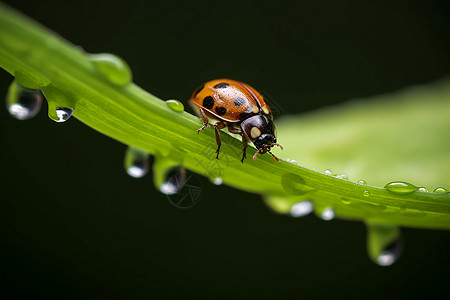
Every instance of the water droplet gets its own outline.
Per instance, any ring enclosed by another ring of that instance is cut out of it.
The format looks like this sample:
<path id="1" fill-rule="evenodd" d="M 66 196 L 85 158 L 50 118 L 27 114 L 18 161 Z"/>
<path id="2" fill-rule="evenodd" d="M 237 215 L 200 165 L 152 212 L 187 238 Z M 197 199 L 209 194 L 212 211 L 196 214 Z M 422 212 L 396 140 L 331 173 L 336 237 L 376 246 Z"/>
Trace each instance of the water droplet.
<path id="1" fill-rule="evenodd" d="M 387 247 L 386 246 L 386 250 L 382 251 L 377 258 L 377 264 L 381 266 L 389 266 L 396 262 L 400 256 L 402 251 L 401 238 L 399 238 L 391 244 Z"/>
<path id="2" fill-rule="evenodd" d="M 93 54 L 89 55 L 89 58 L 99 72 L 107 79 L 114 84 L 123 86 L 129 84 L 132 80 L 132 74 L 130 68 L 126 62 L 122 59 L 115 55 L 106 53 L 100 54 Z"/>
<path id="3" fill-rule="evenodd" d="M 448 193 L 450 192 L 446 189 L 442 187 L 438 187 L 432 192 L 437 193 Z"/>
<path id="4" fill-rule="evenodd" d="M 223 184 L 223 179 L 218 177 L 213 179 L 212 178 L 212 183 L 216 185 L 220 185 Z"/>
<path id="5" fill-rule="evenodd" d="M 184 110 L 184 105 L 180 102 L 176 100 L 167 100 L 166 103 L 168 106 L 168 107 L 177 112 L 183 112 Z"/>
<path id="6" fill-rule="evenodd" d="M 419 186 L 418 191 L 423 192 L 429 192 L 429 190 L 424 187 L 420 187 Z"/>
<path id="7" fill-rule="evenodd" d="M 368 233 L 367 231 L 367 250 L 370 257 L 376 263 L 381 266 L 389 266 L 393 264 L 400 256 L 403 249 L 403 244 L 399 227 L 395 225 L 389 224 L 385 224 L 371 223 L 373 224 L 367 224 Z"/>
<path id="8" fill-rule="evenodd" d="M 63 107 L 57 107 L 56 110 L 57 117 L 60 119 L 54 121 L 58 122 L 65 122 L 72 116 L 73 110 L 74 109 Z"/>
<path id="9" fill-rule="evenodd" d="M 381 266 L 388 266 L 392 265 L 395 261 L 395 257 L 393 253 L 388 251 L 384 251 L 378 256 L 377 260 L 377 264 Z"/>
<path id="10" fill-rule="evenodd" d="M 288 158 L 284 159 L 289 163 L 296 165 L 297 165 L 297 161 L 293 159 Z"/>
<path id="11" fill-rule="evenodd" d="M 328 175 L 332 175 L 332 171 L 329 169 L 327 169 L 323 172 Z"/>
<path id="12" fill-rule="evenodd" d="M 167 181 L 163 183 L 160 187 L 160 191 L 165 194 L 168 195 L 173 195 L 183 188 L 184 185 L 186 180 L 186 170 L 187 169 L 181 168 L 177 170 L 176 169 L 174 174 L 169 174 Z"/>
<path id="13" fill-rule="evenodd" d="M 290 215 L 293 217 L 300 217 L 305 216 L 311 213 L 313 209 L 313 205 L 311 201 L 306 200 L 297 203 L 293 205 L 292 206 L 290 210 Z"/>
<path id="14" fill-rule="evenodd" d="M 351 200 L 346 198 L 341 198 L 342 203 L 346 205 L 350 205 L 351 204 Z"/>
<path id="15" fill-rule="evenodd" d="M 331 220 L 335 218 L 335 214 L 334 210 L 330 207 L 328 207 L 324 209 L 321 214 L 321 219 L 327 221 Z"/>
<path id="16" fill-rule="evenodd" d="M 169 195 L 173 195 L 177 193 L 179 189 L 178 188 L 174 183 L 168 181 L 168 182 L 163 183 L 160 187 L 160 191 L 164 194 Z"/>
<path id="17" fill-rule="evenodd" d="M 359 180 L 358 183 L 361 184 L 366 184 L 366 181 L 364 180 Z"/>
<path id="18" fill-rule="evenodd" d="M 363 195 L 366 197 L 370 196 L 370 192 L 369 191 L 365 191 L 364 190 Z"/>
<path id="19" fill-rule="evenodd" d="M 414 192 L 418 190 L 418 187 L 415 186 L 409 183 L 400 181 L 396 181 L 398 182 L 392 182 L 385 185 L 385 188 L 389 191 L 393 193 L 400 194 L 408 194 Z"/>
<path id="20" fill-rule="evenodd" d="M 15 81 L 13 81 L 10 86 L 6 98 L 6 102 L 9 113 L 15 118 L 19 120 L 25 120 L 30 119 L 37 115 L 41 108 L 43 100 L 43 96 L 40 90 L 34 89 L 29 89 L 24 87 L 20 85 Z"/>
<path id="21" fill-rule="evenodd" d="M 194 206 L 199 203 L 202 194 L 202 190 L 201 183 L 197 176 L 191 173 L 188 173 L 184 167 L 178 167 L 169 172 L 167 181 L 160 185 L 160 191 L 167 195 L 169 202 L 174 206 L 181 209 L 185 209 L 190 208 Z"/>
<path id="22" fill-rule="evenodd" d="M 136 178 L 140 178 L 144 176 L 148 173 L 149 167 L 149 154 L 142 150 L 129 146 L 126 151 L 125 155 L 124 166 L 126 171 L 129 176 Z"/>
<path id="23" fill-rule="evenodd" d="M 348 176 L 345 174 L 339 174 L 334 177 L 338 178 L 343 179 L 345 180 L 348 180 Z"/>
<path id="24" fill-rule="evenodd" d="M 291 195 L 297 196 L 302 195 L 310 191 L 311 189 L 306 186 L 305 183 L 304 179 L 300 176 L 296 174 L 292 173 L 288 173 L 282 176 L 281 182 L 282 186 L 287 193 Z"/>

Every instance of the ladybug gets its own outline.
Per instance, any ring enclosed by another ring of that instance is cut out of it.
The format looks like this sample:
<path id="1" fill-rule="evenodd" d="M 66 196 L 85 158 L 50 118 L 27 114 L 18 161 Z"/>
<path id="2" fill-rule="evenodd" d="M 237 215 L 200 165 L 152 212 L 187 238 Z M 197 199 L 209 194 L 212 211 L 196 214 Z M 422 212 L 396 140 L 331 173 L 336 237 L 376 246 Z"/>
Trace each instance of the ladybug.
<path id="1" fill-rule="evenodd" d="M 278 146 L 283 149 L 277 142 L 276 137 L 276 131 L 271 111 L 269 107 L 264 100 L 260 93 L 246 83 L 228 79 L 218 79 L 207 82 L 196 89 L 193 93 L 189 102 L 199 115 L 204 123 L 197 133 L 205 129 L 207 125 L 211 122 L 215 129 L 216 142 L 218 146 L 216 153 L 216 159 L 218 159 L 221 143 L 221 139 L 218 129 L 222 129 L 226 127 L 232 133 L 241 135 L 243 144 L 243 155 L 241 161 L 242 163 L 246 157 L 246 150 L 249 140 L 253 143 L 258 150 L 253 157 L 254 161 L 258 154 L 270 153 L 278 163 L 278 158 L 270 152 L 271 147 Z"/>

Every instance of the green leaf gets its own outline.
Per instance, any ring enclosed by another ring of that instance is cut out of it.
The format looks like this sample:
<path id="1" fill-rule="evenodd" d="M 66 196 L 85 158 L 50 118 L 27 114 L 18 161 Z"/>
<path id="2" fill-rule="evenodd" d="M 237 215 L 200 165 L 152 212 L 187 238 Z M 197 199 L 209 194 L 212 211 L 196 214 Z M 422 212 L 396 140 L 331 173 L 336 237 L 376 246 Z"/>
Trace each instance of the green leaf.
<path id="1" fill-rule="evenodd" d="M 294 203 L 307 199 L 313 200 L 317 215 L 332 209 L 337 217 L 360 220 L 373 224 L 389 224 L 416 227 L 450 229 L 450 197 L 448 193 L 413 192 L 408 194 L 397 194 L 380 187 L 392 180 L 403 180 L 425 186 L 445 185 L 445 172 L 440 169 L 448 169 L 448 159 L 445 154 L 448 143 L 448 99 L 448 83 L 428 88 L 405 92 L 375 101 L 365 101 L 277 122 L 280 142 L 285 148 L 284 152 L 275 149 L 277 156 L 294 158 L 303 165 L 319 170 L 330 168 L 336 172 L 345 172 L 351 180 L 365 179 L 370 185 L 350 181 L 284 161 L 277 163 L 269 155 L 260 155 L 256 161 L 249 159 L 241 164 L 242 143 L 233 136 L 223 133 L 220 160 L 214 159 L 216 147 L 213 128 L 209 128 L 199 134 L 195 133 L 202 123 L 200 119 L 180 110 L 180 106 L 172 101 L 167 103 L 148 93 L 130 82 L 132 77 L 128 67 L 121 59 L 108 54 L 96 55 L 88 54 L 32 21 L 0 4 L 0 65 L 15 77 L 18 83 L 27 87 L 41 89 L 49 103 L 49 117 L 56 119 L 55 107 L 74 108 L 73 116 L 96 130 L 121 142 L 155 155 L 155 185 L 160 186 L 168 169 L 176 165 L 182 165 L 193 171 L 211 178 L 222 178 L 225 184 L 247 191 L 265 195 L 268 204 L 280 212 L 287 212 Z M 250 157 L 256 152 L 251 146 L 247 152 Z"/>

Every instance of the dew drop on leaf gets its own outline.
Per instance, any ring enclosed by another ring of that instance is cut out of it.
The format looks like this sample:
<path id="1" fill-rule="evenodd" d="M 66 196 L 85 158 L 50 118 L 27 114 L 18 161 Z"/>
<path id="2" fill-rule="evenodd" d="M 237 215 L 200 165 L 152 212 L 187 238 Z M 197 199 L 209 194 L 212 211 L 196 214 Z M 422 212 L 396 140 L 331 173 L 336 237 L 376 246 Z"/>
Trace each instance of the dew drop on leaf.
<path id="1" fill-rule="evenodd" d="M 173 195 L 177 193 L 182 189 L 185 183 L 186 179 L 186 170 L 183 168 L 179 168 L 181 169 L 177 169 L 171 174 L 169 174 L 167 179 L 160 187 L 160 191 L 164 194 L 169 195 Z"/>
<path id="2" fill-rule="evenodd" d="M 415 186 L 409 183 L 401 181 L 395 181 L 397 182 L 392 182 L 385 185 L 385 188 L 389 191 L 396 194 L 408 194 L 414 192 L 418 190 L 418 187 Z"/>
<path id="3" fill-rule="evenodd" d="M 366 181 L 364 180 L 359 180 L 358 183 L 361 184 L 366 184 Z"/>
<path id="4" fill-rule="evenodd" d="M 187 209 L 192 207 L 198 204 L 201 198 L 203 189 L 202 188 L 201 182 L 196 175 L 186 171 L 185 167 L 174 167 L 167 175 L 167 180 L 160 185 L 160 191 L 166 195 L 170 203 L 174 206 L 180 209 Z"/>
<path id="5" fill-rule="evenodd" d="M 332 171 L 329 169 L 327 169 L 323 172 L 328 175 L 332 175 Z"/>
<path id="6" fill-rule="evenodd" d="M 144 176 L 148 173 L 149 167 L 149 154 L 144 151 L 130 146 L 127 149 L 125 155 L 124 167 L 128 175 L 135 178 L 140 178 Z"/>
<path id="7" fill-rule="evenodd" d="M 71 117 L 73 113 L 73 109 L 64 107 L 57 107 L 56 109 L 56 113 L 58 118 L 56 121 L 56 119 L 53 121 L 60 122 L 65 122 Z"/>
<path id="8" fill-rule="evenodd" d="M 290 210 L 290 215 L 293 217 L 300 217 L 305 216 L 311 213 L 313 209 L 313 205 L 311 201 L 306 200 L 297 203 L 293 205 L 292 206 Z"/>
<path id="9" fill-rule="evenodd" d="M 10 115 L 19 120 L 25 120 L 30 119 L 37 115 L 41 108 L 43 100 L 43 96 L 40 90 L 36 89 L 29 89 L 24 87 L 20 85 L 15 81 L 13 81 L 10 86 L 6 98 L 6 104 Z"/>
<path id="10" fill-rule="evenodd" d="M 289 163 L 296 165 L 297 165 L 297 161 L 293 159 L 288 158 L 284 159 Z"/>
<path id="11" fill-rule="evenodd" d="M 320 216 L 322 220 L 328 221 L 334 219 L 335 217 L 335 213 L 332 207 L 326 207 L 322 212 Z"/>
<path id="12" fill-rule="evenodd" d="M 184 110 L 184 105 L 180 102 L 176 100 L 167 100 L 166 103 L 170 109 L 171 108 L 174 111 L 179 112 L 183 112 Z"/>
<path id="13" fill-rule="evenodd" d="M 367 229 L 368 229 L 367 236 L 367 250 L 370 257 L 374 262 L 381 266 L 389 266 L 396 262 L 400 256 L 403 250 L 403 240 L 401 234 L 400 228 L 398 226 L 391 224 L 369 223 Z"/>
<path id="14" fill-rule="evenodd" d="M 343 204 L 348 205 L 350 205 L 351 204 L 351 200 L 347 198 L 342 198 L 341 200 Z"/>
<path id="15" fill-rule="evenodd" d="M 370 196 L 370 192 L 368 191 L 364 191 L 363 194 L 365 197 L 369 197 Z"/>
<path id="16" fill-rule="evenodd" d="M 428 192 L 430 191 L 426 188 L 424 187 L 420 187 L 419 186 L 418 191 L 423 192 Z"/>
<path id="17" fill-rule="evenodd" d="M 130 68 L 126 62 L 122 59 L 115 55 L 106 53 L 100 54 L 92 54 L 88 56 L 90 60 L 98 71 L 105 78 L 114 84 L 122 86 L 129 84 L 132 80 L 132 74 Z"/>
<path id="18" fill-rule="evenodd" d="M 432 192 L 437 193 L 448 193 L 450 192 L 446 189 L 442 187 L 438 187 Z"/>
<path id="19" fill-rule="evenodd" d="M 212 183 L 216 185 L 222 185 L 223 183 L 223 179 L 219 177 L 212 179 Z"/>
<path id="20" fill-rule="evenodd" d="M 381 266 L 389 266 L 396 262 L 400 256 L 402 252 L 402 244 L 401 237 L 398 237 L 394 242 L 387 246 L 385 250 L 384 250 L 378 255 L 377 260 L 377 264 Z"/>

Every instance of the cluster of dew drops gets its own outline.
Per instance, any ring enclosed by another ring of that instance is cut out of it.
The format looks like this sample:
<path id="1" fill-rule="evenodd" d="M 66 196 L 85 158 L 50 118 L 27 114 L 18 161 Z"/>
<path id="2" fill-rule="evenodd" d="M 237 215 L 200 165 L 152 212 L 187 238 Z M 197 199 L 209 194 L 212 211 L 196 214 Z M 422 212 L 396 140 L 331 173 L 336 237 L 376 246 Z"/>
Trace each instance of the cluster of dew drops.
<path id="1" fill-rule="evenodd" d="M 384 248 L 378 254 L 376 258 L 376 263 L 381 266 L 389 266 L 396 262 L 402 253 L 403 247 L 403 242 L 401 234 L 398 234 L 394 240 L 386 244 Z M 418 187 L 410 183 L 402 181 L 394 181 L 385 185 L 386 190 L 392 193 L 404 195 L 416 192 L 422 192 L 427 193 L 430 191 L 424 187 Z M 308 200 L 303 200 L 292 205 L 289 212 L 291 216 L 297 218 L 306 216 L 314 211 L 314 205 L 312 201 Z M 319 214 L 319 216 L 322 220 L 329 221 L 335 219 L 335 213 L 333 207 L 324 207 Z M 347 174 L 334 174 L 330 169 L 326 169 L 323 173 L 336 178 L 344 180 L 348 180 Z M 442 187 L 438 187 L 433 190 L 433 193 L 449 193 L 449 191 Z M 361 194 L 365 197 L 370 197 L 371 195 L 368 190 L 364 190 Z M 286 161 L 291 164 L 298 165 L 295 160 L 287 158 Z M 366 181 L 360 180 L 356 183 L 363 186 L 367 185 Z M 350 204 L 351 200 L 342 200 L 344 204 Z M 376 227 L 373 231 L 377 231 Z"/>
<path id="2" fill-rule="evenodd" d="M 19 120 L 28 120 L 36 116 L 40 111 L 45 98 L 41 90 L 28 88 L 21 85 L 14 79 L 9 88 L 6 98 L 6 103 L 7 109 L 11 116 Z M 106 53 L 100 54 L 92 54 L 88 55 L 89 59 L 95 67 L 99 75 L 111 83 L 120 86 L 125 86 L 131 83 L 132 79 L 131 71 L 126 62 L 114 55 Z M 135 178 L 140 178 L 146 175 L 149 169 L 149 154 L 136 148 L 130 146 L 127 150 L 125 160 L 125 168 L 128 174 Z M 173 195 L 183 188 L 184 182 L 179 174 L 185 173 L 185 170 L 178 169 L 173 176 L 167 179 L 165 183 L 160 186 L 160 191 L 167 195 Z M 66 122 L 72 115 L 75 109 L 61 106 L 56 108 L 55 114 L 49 112 L 49 116 L 56 122 Z M 184 111 L 184 107 L 182 103 L 176 100 L 166 100 L 167 107 L 176 112 L 180 113 Z M 212 184 L 219 185 L 223 183 L 222 178 L 212 178 Z"/>
<path id="3" fill-rule="evenodd" d="M 6 103 L 8 111 L 10 115 L 19 120 L 26 120 L 30 119 L 34 117 L 40 112 L 44 98 L 44 97 L 40 89 L 32 89 L 26 88 L 22 86 L 15 81 L 13 81 L 10 86 L 6 99 Z M 52 120 L 59 122 L 65 122 L 72 116 L 73 112 L 73 108 L 61 107 L 57 107 L 56 112 L 57 118 Z"/>

